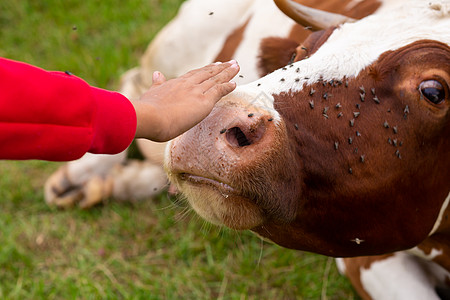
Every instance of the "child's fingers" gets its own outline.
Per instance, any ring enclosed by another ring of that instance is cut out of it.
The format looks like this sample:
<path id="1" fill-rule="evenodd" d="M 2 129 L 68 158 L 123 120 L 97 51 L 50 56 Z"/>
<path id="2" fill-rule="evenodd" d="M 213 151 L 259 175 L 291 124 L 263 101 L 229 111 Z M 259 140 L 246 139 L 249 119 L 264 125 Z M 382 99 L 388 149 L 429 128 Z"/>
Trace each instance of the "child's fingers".
<path id="1" fill-rule="evenodd" d="M 214 103 L 218 101 L 223 97 L 232 92 L 236 87 L 236 83 L 234 82 L 224 82 L 226 83 L 217 84 L 212 87 L 206 92 L 205 91 L 205 96 L 211 99 L 214 99 Z"/>
<path id="2" fill-rule="evenodd" d="M 229 82 L 232 78 L 236 76 L 239 71 L 239 66 L 236 64 L 234 64 L 229 67 L 223 70 L 214 76 L 204 81 L 200 84 L 199 85 L 203 92 L 203 93 L 207 93 L 209 89 L 210 89 L 219 84 L 221 84 Z"/>
<path id="3" fill-rule="evenodd" d="M 222 72 L 224 70 L 231 67 L 232 66 L 236 66 L 237 64 L 234 60 L 229 62 L 223 63 L 219 63 L 211 64 L 201 68 L 190 71 L 184 75 L 182 77 L 189 80 L 191 82 L 195 84 L 199 84 L 206 80 L 207 80 Z M 232 78 L 228 79 L 229 80 Z"/>

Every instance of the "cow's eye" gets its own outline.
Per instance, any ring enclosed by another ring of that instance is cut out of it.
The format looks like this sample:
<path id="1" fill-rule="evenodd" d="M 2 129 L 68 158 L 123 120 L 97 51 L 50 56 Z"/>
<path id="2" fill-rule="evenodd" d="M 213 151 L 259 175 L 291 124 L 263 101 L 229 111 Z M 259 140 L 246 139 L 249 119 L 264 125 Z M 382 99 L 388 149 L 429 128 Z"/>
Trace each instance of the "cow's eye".
<path id="1" fill-rule="evenodd" d="M 442 103 L 445 99 L 445 90 L 443 86 L 439 81 L 435 80 L 426 80 L 421 83 L 419 87 L 419 90 L 422 96 L 434 104 L 438 104 Z"/>

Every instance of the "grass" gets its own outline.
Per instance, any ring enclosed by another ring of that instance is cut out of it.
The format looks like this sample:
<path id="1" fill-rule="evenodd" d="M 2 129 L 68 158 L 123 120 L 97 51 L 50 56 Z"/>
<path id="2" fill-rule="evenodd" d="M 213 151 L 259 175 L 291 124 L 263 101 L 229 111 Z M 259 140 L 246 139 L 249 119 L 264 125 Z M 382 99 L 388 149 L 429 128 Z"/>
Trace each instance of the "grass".
<path id="1" fill-rule="evenodd" d="M 321 299 L 324 294 L 329 299 L 357 299 L 346 279 L 339 275 L 333 262 L 327 257 L 286 249 L 264 242 L 249 232 L 237 232 L 208 225 L 192 213 L 188 214 L 164 194 L 157 199 L 135 204 L 111 203 L 88 211 L 74 210 L 62 211 L 48 208 L 43 201 L 42 186 L 46 178 L 61 164 L 37 161 L 15 162 L 0 161 L 0 299 Z M 128 69 L 137 65 L 140 56 L 157 31 L 174 16 L 182 0 L 75 1 L 71 0 L 23 1 L 3 0 L 0 4 L 0 56 L 23 61 L 51 70 L 68 70 L 96 86 L 112 89 L 117 88 L 120 75 Z"/>

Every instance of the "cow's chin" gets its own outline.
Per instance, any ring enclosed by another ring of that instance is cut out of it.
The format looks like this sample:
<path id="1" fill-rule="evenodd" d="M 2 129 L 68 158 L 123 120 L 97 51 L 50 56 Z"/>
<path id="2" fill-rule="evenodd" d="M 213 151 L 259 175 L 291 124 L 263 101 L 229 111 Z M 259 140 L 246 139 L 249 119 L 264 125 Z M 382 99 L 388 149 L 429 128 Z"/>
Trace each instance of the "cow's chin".
<path id="1" fill-rule="evenodd" d="M 264 218 L 262 210 L 250 199 L 243 197 L 234 189 L 228 185 L 215 180 L 210 179 L 199 176 L 185 173 L 177 176 L 177 185 L 180 190 L 186 197 L 191 206 L 201 217 L 210 222 L 217 225 L 224 225 L 233 229 L 240 230 L 250 229 L 263 224 Z"/>

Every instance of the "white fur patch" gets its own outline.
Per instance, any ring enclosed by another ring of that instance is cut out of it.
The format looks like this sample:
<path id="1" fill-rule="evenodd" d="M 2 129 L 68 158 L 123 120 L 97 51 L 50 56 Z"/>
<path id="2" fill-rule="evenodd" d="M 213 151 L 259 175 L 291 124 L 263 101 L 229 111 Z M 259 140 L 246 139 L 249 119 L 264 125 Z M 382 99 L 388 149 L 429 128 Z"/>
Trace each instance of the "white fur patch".
<path id="1" fill-rule="evenodd" d="M 431 264 L 431 262 L 422 262 L 416 257 L 409 255 L 404 252 L 397 252 L 391 257 L 373 263 L 369 269 L 361 268 L 361 282 L 365 290 L 375 300 L 436 300 L 440 299 L 434 291 L 434 287 L 438 280 L 433 278 L 428 274 L 426 264 Z"/>
<path id="2" fill-rule="evenodd" d="M 336 258 L 335 260 L 338 270 L 341 275 L 345 275 L 346 273 L 346 266 L 343 258 Z"/>

